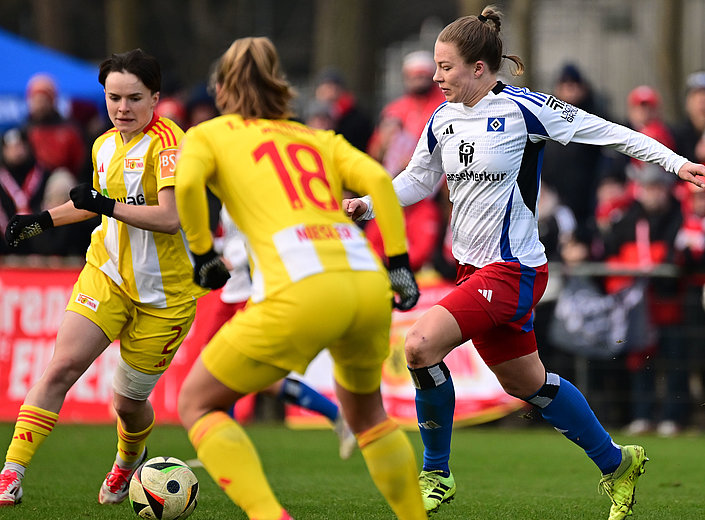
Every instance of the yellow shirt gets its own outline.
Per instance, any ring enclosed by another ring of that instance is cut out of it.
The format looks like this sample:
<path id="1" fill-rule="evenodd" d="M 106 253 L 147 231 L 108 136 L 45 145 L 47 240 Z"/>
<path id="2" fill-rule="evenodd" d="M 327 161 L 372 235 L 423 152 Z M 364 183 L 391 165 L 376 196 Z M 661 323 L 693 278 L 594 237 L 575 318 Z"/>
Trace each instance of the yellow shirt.
<path id="1" fill-rule="evenodd" d="M 87 255 L 87 262 L 99 268 L 127 293 L 132 300 L 160 308 L 180 304 L 206 293 L 192 282 L 193 265 L 187 251 L 183 230 L 174 235 L 137 228 L 103 215 L 101 223 L 93 233 Z M 122 142 L 121 134 L 114 128 L 97 138 L 92 148 L 93 184 L 103 195 L 124 203 L 139 205 L 158 205 L 158 190 L 174 185 L 174 169 L 177 150 L 184 133 L 173 121 L 155 116 L 144 130 L 127 143 Z"/>
<path id="2" fill-rule="evenodd" d="M 402 213 L 388 174 L 378 163 L 349 144 L 344 138 L 329 131 L 315 130 L 296 122 L 261 119 L 243 120 L 239 115 L 229 114 L 204 122 L 189 130 L 183 142 L 176 169 L 176 199 L 181 222 L 192 251 L 201 255 L 213 247 L 208 225 L 208 211 L 204 186 L 208 186 L 221 200 L 234 222 L 246 237 L 250 257 L 253 286 L 252 300 L 257 302 L 295 282 L 316 273 L 349 270 L 378 271 L 384 269 L 361 231 L 343 212 L 341 202 L 343 189 L 372 195 L 385 244 L 385 254 L 392 256 L 406 252 L 406 246 Z"/>

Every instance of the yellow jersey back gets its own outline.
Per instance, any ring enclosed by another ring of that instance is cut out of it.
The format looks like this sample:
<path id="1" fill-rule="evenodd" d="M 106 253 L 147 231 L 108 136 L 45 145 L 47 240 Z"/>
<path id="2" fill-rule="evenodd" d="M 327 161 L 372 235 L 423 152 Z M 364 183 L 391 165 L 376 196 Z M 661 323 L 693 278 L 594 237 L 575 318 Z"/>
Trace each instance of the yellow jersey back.
<path id="1" fill-rule="evenodd" d="M 381 179 L 388 181 L 388 175 L 380 165 L 331 131 L 317 130 L 288 120 L 244 119 L 237 115 L 229 114 L 205 122 L 187 131 L 177 165 L 177 201 L 183 225 L 191 246 L 205 252 L 211 244 L 201 201 L 180 201 L 180 181 L 191 182 L 193 176 L 210 187 L 221 200 L 234 222 L 246 237 L 251 261 L 253 285 L 253 301 L 258 301 L 290 284 L 316 273 L 349 270 L 376 271 L 383 269 L 382 264 L 369 245 L 363 233 L 344 213 L 341 206 L 343 188 L 363 192 Z M 405 251 L 403 232 L 390 248 Z M 399 208 L 395 197 L 390 204 Z"/>

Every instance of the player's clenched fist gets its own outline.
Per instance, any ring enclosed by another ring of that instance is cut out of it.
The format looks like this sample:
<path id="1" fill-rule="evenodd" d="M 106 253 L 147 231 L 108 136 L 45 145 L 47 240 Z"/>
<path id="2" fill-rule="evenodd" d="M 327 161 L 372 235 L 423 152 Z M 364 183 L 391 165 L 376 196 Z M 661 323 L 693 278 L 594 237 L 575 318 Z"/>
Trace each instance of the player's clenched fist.
<path id="1" fill-rule="evenodd" d="M 116 200 L 103 196 L 88 183 L 81 183 L 71 189 L 69 194 L 74 205 L 77 209 L 81 209 L 112 217 Z"/>
<path id="2" fill-rule="evenodd" d="M 199 286 L 210 289 L 217 289 L 223 287 L 230 277 L 229 271 L 218 254 L 212 248 L 208 252 L 202 255 L 198 255 L 192 252 L 194 259 L 194 282 Z"/>
<path id="3" fill-rule="evenodd" d="M 405 254 L 393 256 L 389 258 L 389 276 L 392 288 L 399 298 L 393 300 L 393 306 L 398 309 L 404 311 L 409 310 L 415 306 L 420 296 L 419 290 L 413 273 L 410 267 L 408 254 Z"/>
<path id="4" fill-rule="evenodd" d="M 353 220 L 357 220 L 368 211 L 368 205 L 362 200 L 358 198 L 354 198 L 352 199 L 344 199 L 342 202 L 344 212 Z"/>
<path id="5" fill-rule="evenodd" d="M 52 218 L 48 211 L 43 211 L 42 213 L 36 214 L 26 214 L 13 216 L 6 227 L 5 236 L 6 242 L 12 247 L 17 247 L 21 241 L 31 238 L 40 234 L 47 229 L 54 227 Z"/>

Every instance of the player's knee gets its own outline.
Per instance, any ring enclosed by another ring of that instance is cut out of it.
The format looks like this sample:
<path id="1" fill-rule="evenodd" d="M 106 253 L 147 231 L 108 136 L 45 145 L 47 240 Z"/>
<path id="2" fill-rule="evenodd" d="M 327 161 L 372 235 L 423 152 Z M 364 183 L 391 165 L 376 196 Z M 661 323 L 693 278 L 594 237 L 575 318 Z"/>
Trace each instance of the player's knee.
<path id="1" fill-rule="evenodd" d="M 407 334 L 404 347 L 407 363 L 410 368 L 417 368 L 427 366 L 438 361 L 433 359 L 432 345 L 427 336 L 413 327 Z"/>
<path id="2" fill-rule="evenodd" d="M 520 399 L 524 399 L 527 395 L 524 390 L 521 384 L 518 384 L 518 382 L 510 380 L 503 381 L 498 379 L 504 391 L 509 395 L 516 398 Z"/>
<path id="3" fill-rule="evenodd" d="M 203 397 L 201 392 L 195 389 L 195 386 L 190 384 L 191 379 L 187 378 L 182 387 L 179 393 L 177 401 L 177 412 L 181 423 L 187 430 L 201 417 L 207 413 L 214 411 L 213 407 L 209 405 Z"/>
<path id="4" fill-rule="evenodd" d="M 535 394 L 537 390 L 541 385 L 530 379 L 526 378 L 514 378 L 498 377 L 499 382 L 505 392 L 513 397 L 524 400 L 526 400 L 531 396 Z"/>
<path id="5" fill-rule="evenodd" d="M 124 423 L 131 423 L 137 418 L 141 418 L 144 413 L 144 411 L 148 404 L 146 400 L 138 401 L 122 396 L 118 394 L 114 394 L 113 399 L 113 406 L 117 415 L 122 419 Z"/>

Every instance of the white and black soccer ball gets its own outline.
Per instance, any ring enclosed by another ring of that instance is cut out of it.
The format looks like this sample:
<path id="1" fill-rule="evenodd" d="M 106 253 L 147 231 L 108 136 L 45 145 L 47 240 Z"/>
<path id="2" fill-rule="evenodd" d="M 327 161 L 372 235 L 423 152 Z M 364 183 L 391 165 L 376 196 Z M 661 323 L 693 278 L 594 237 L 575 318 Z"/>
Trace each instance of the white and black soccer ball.
<path id="1" fill-rule="evenodd" d="M 175 457 L 155 457 L 147 461 L 136 470 L 131 479 L 129 489 L 129 497 L 133 510 L 142 518 L 157 520 L 179 520 L 184 519 L 190 515 L 196 507 L 199 493 L 199 485 L 197 477 L 188 465 Z"/>

